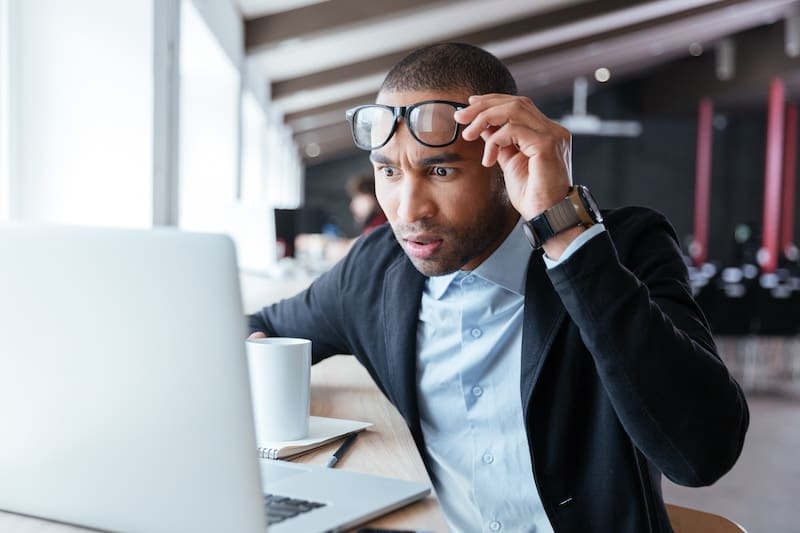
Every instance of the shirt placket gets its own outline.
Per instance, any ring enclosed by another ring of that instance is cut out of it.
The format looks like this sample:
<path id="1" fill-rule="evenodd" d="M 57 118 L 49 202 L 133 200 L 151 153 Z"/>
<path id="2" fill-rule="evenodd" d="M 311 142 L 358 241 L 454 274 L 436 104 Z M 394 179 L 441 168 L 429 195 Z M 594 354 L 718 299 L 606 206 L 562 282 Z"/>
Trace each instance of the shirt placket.
<path id="1" fill-rule="evenodd" d="M 487 352 L 485 332 L 480 321 L 483 312 L 481 300 L 472 296 L 486 282 L 474 275 L 470 275 L 461 280 L 462 296 L 462 314 L 461 332 L 463 353 L 468 355 L 468 362 L 461 375 L 461 383 L 465 406 L 473 438 L 472 462 L 474 495 L 482 520 L 482 531 L 497 532 L 502 529 L 502 523 L 497 516 L 497 510 L 487 504 L 495 499 L 490 493 L 496 480 L 496 449 L 490 426 L 494 392 L 490 383 L 484 380 L 484 366 L 480 360 Z"/>

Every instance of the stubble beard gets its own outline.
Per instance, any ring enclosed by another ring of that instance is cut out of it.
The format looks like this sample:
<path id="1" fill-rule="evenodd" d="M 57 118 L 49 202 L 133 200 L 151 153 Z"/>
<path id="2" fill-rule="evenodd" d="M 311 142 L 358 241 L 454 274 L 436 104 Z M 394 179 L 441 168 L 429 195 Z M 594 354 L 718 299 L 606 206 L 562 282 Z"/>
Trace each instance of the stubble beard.
<path id="1" fill-rule="evenodd" d="M 447 275 L 459 270 L 472 260 L 480 256 L 491 246 L 498 246 L 505 237 L 510 215 L 508 210 L 513 210 L 501 176 L 498 181 L 499 186 L 492 189 L 492 197 L 480 211 L 475 212 L 470 224 L 466 226 L 458 227 L 447 226 L 423 220 L 410 224 L 392 225 L 396 239 L 402 244 L 402 235 L 430 232 L 443 239 L 443 247 L 432 258 L 424 259 L 412 256 L 404 246 L 404 251 L 418 271 L 427 277 Z"/>

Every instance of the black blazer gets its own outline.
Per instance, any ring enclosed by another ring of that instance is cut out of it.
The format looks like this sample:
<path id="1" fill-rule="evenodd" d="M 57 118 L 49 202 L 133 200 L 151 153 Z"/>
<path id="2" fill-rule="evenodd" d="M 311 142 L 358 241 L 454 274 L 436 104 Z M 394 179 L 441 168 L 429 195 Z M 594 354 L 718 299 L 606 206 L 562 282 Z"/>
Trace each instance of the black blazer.
<path id="1" fill-rule="evenodd" d="M 559 266 L 546 270 L 540 253 L 532 253 L 528 265 L 508 265 L 527 269 L 521 362 L 520 391 L 536 485 L 555 533 L 614 533 L 672 532 L 661 497 L 661 472 L 678 484 L 693 486 L 710 485 L 731 468 L 741 451 L 749 419 L 745 397 L 719 358 L 705 319 L 693 300 L 674 231 L 663 216 L 644 208 L 625 208 L 604 213 L 607 232 L 594 237 Z M 360 239 L 349 255 L 300 294 L 249 316 L 249 330 L 275 335 L 311 338 L 315 362 L 336 353 L 354 353 L 407 422 L 420 450 L 423 444 L 416 398 L 416 333 L 421 295 L 426 278 L 413 267 L 387 225 Z"/>

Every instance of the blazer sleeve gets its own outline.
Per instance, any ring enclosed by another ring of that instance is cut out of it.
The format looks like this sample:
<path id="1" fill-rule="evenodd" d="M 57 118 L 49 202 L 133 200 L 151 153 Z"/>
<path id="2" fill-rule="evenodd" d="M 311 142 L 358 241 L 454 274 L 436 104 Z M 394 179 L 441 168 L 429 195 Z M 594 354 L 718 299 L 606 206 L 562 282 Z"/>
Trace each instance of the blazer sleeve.
<path id="1" fill-rule="evenodd" d="M 298 337 L 312 339 L 312 359 L 315 363 L 331 355 L 340 354 L 354 354 L 372 371 L 372 363 L 365 361 L 367 356 L 379 361 L 385 354 L 383 338 L 375 335 L 383 311 L 384 273 L 405 256 L 398 244 L 389 226 L 385 225 L 358 239 L 345 257 L 317 279 L 305 290 L 293 297 L 265 307 L 258 312 L 248 316 L 248 328 L 250 333 L 260 331 L 270 336 Z"/>
<path id="2" fill-rule="evenodd" d="M 293 297 L 265 307 L 248 317 L 248 334 L 259 331 L 269 336 L 294 337 L 306 338 L 312 340 L 312 361 L 315 363 L 331 355 L 351 352 L 343 334 L 342 316 L 343 316 L 341 289 L 343 276 L 349 262 L 345 258 L 319 277 L 307 288 Z"/>
<path id="3" fill-rule="evenodd" d="M 564 262 L 549 271 L 550 278 L 595 362 L 597 370 L 619 419 L 634 443 L 670 480 L 683 485 L 698 486 L 711 484 L 731 468 L 740 454 L 749 421 L 748 408 L 742 391 L 721 360 L 703 314 L 692 298 L 686 272 L 674 231 L 666 218 L 650 210 L 634 208 L 606 219 L 609 231 L 594 237 Z"/>

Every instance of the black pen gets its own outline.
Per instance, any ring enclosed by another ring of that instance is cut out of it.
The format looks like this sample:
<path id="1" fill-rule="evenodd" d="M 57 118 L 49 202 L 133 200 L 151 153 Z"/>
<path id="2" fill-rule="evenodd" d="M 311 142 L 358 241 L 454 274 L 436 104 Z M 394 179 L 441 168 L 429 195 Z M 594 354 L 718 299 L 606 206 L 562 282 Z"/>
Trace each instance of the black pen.
<path id="1" fill-rule="evenodd" d="M 325 465 L 326 467 L 330 468 L 334 467 L 339 460 L 353 443 L 359 434 L 360 433 L 356 432 L 347 437 L 341 445 L 331 456 L 327 461 Z"/>

